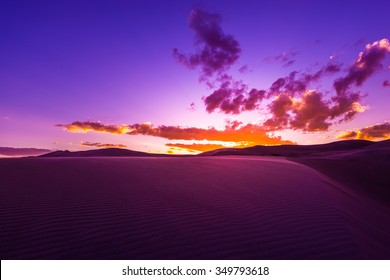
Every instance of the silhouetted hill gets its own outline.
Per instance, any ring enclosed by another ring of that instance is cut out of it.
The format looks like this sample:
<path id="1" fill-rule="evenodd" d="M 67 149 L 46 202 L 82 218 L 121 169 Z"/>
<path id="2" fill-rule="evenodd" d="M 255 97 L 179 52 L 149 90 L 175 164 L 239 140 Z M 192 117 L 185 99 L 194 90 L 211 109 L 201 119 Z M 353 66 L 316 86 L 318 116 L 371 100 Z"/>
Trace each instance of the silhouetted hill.
<path id="1" fill-rule="evenodd" d="M 138 156 L 142 157 L 153 156 L 164 156 L 160 154 L 154 154 L 143 152 L 129 150 L 125 149 L 115 148 L 104 148 L 106 149 L 102 149 L 83 151 L 71 152 L 67 150 L 63 151 L 57 151 L 46 154 L 39 156 L 40 157 L 121 157 L 121 156 L 125 157 Z"/>
<path id="2" fill-rule="evenodd" d="M 324 144 L 308 145 L 291 145 L 269 146 L 257 146 L 245 148 L 226 148 L 202 153 L 201 156 L 212 156 L 235 155 L 269 156 L 278 156 L 295 157 L 315 155 L 325 155 L 329 153 L 364 149 L 369 147 L 373 145 L 380 146 L 382 142 L 389 141 L 388 140 L 380 142 L 374 142 L 363 140 L 344 140 L 346 141 L 341 141 Z"/>
<path id="3" fill-rule="evenodd" d="M 257 146 L 245 148 L 227 148 L 210 151 L 199 154 L 198 156 L 225 156 L 232 155 L 255 156 L 276 156 L 293 157 L 295 158 L 312 156 L 316 157 L 329 156 L 341 156 L 349 152 L 362 151 L 366 151 L 369 149 L 377 149 L 390 148 L 390 140 L 386 140 L 378 142 L 374 142 L 365 140 L 344 140 L 346 141 L 341 141 L 324 144 L 308 145 L 292 145 L 270 146 Z M 41 157 L 129 157 L 133 156 L 144 157 L 183 157 L 194 156 L 192 155 L 179 155 L 157 154 L 128 150 L 129 149 L 111 148 L 105 148 L 105 149 L 71 152 L 66 150 L 64 151 L 56 151 L 38 156 Z"/>

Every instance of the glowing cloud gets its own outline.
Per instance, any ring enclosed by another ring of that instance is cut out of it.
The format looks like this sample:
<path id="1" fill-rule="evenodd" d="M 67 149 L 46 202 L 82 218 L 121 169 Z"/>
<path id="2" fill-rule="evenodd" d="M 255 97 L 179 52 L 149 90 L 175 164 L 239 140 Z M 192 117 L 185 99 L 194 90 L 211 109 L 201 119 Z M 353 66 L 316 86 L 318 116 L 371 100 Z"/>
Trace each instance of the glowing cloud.
<path id="1" fill-rule="evenodd" d="M 75 132 L 84 133 L 91 131 L 100 132 L 107 132 L 113 134 L 123 134 L 127 132 L 128 131 L 128 127 L 124 125 L 105 125 L 98 121 L 96 122 L 87 121 L 85 122 L 80 122 L 76 121 L 71 124 L 65 125 L 59 124 L 55 126 L 64 127 L 67 131 L 71 132 Z"/>
<path id="2" fill-rule="evenodd" d="M 375 140 L 381 140 L 390 139 L 390 122 L 385 122 L 381 124 L 376 124 L 372 126 L 364 127 L 364 128 L 353 131 L 348 131 L 342 134 L 337 136 L 337 138 L 342 139 L 354 139 Z"/>
<path id="3" fill-rule="evenodd" d="M 349 68 L 348 73 L 345 77 L 338 79 L 334 82 L 334 86 L 338 95 L 345 95 L 350 86 L 354 85 L 359 86 L 371 76 L 372 76 L 374 72 L 382 68 L 383 67 L 381 63 L 390 52 L 390 44 L 388 39 L 382 39 L 371 44 L 367 44 L 364 50 L 359 54 L 358 58 L 354 64 Z"/>
<path id="4" fill-rule="evenodd" d="M 194 143 L 190 144 L 174 143 L 167 143 L 166 146 L 190 150 L 191 151 L 195 151 L 202 152 L 214 150 L 224 148 L 226 148 L 227 147 L 219 144 L 200 144 Z"/>
<path id="5" fill-rule="evenodd" d="M 259 125 L 249 124 L 243 125 L 238 122 L 231 122 L 227 124 L 224 130 L 218 130 L 214 128 L 210 128 L 206 129 L 193 127 L 167 126 L 163 125 L 159 126 L 155 126 L 150 123 L 143 123 L 123 126 L 111 125 L 106 125 L 99 122 L 81 122 L 77 121 L 70 124 L 59 124 L 58 127 L 62 127 L 69 132 L 86 132 L 90 131 L 103 132 L 114 134 L 141 135 L 145 135 L 164 138 L 171 140 L 201 140 L 218 141 L 242 143 L 247 143 L 251 145 L 269 145 L 292 144 L 294 143 L 290 141 L 281 139 L 279 136 L 269 136 L 270 131 Z"/>

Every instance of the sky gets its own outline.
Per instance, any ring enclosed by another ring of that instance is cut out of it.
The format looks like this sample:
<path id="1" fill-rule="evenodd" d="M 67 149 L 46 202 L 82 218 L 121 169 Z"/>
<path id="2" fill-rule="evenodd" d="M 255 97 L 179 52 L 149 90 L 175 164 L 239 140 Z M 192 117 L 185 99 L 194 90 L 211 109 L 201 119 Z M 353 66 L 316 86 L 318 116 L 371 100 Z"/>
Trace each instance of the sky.
<path id="1" fill-rule="evenodd" d="M 377 141 L 390 138 L 390 18 L 388 14 L 390 2 L 373 0 L 363 4 L 355 1 L 148 1 L 11 1 L 2 1 L 0 14 L 0 147 L 31 148 L 54 150 L 84 150 L 108 147 L 115 147 L 157 153 L 194 153 L 224 147 L 244 147 L 256 145 L 307 144 L 327 143 L 344 139 L 364 139 Z"/>

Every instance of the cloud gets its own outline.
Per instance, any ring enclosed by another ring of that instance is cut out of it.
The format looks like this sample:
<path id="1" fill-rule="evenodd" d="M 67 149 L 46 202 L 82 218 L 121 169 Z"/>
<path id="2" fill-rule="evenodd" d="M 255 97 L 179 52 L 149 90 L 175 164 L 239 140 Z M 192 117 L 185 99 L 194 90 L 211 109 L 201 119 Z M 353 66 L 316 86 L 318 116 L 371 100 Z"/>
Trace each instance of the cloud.
<path id="1" fill-rule="evenodd" d="M 190 151 L 195 151 L 202 152 L 214 150 L 223 148 L 227 148 L 226 147 L 220 144 L 202 144 L 194 143 L 190 144 L 176 143 L 167 143 L 166 146 L 171 147 L 183 149 L 186 149 Z"/>
<path id="2" fill-rule="evenodd" d="M 231 76 L 225 75 L 220 87 L 208 96 L 203 98 L 206 107 L 206 111 L 210 113 L 216 111 L 228 114 L 239 114 L 244 111 L 256 110 L 262 101 L 271 99 L 267 110 L 272 116 L 264 122 L 264 127 L 270 130 L 292 129 L 312 132 L 317 131 L 326 131 L 334 124 L 352 120 L 357 113 L 366 111 L 367 107 L 361 104 L 362 96 L 359 91 L 350 90 L 352 85 L 361 86 L 363 82 L 381 67 L 381 62 L 390 51 L 389 40 L 383 39 L 367 46 L 359 55 L 357 59 L 349 68 L 347 75 L 334 81 L 334 94 L 324 94 L 311 87 L 325 76 L 337 73 L 341 70 L 341 65 L 330 62 L 317 71 L 313 72 L 304 72 L 292 71 L 289 75 L 276 79 L 267 91 L 254 89 L 249 91 L 248 86 L 241 81 L 234 81 Z"/>
<path id="3" fill-rule="evenodd" d="M 301 98 L 294 100 L 292 110 L 294 117 L 290 120 L 290 124 L 291 128 L 295 129 L 299 129 L 305 131 L 327 131 L 331 124 L 328 120 L 330 111 L 329 103 L 324 99 L 322 94 L 314 90 L 310 90 L 305 92 Z"/>
<path id="4" fill-rule="evenodd" d="M 323 94 L 315 90 L 309 90 L 298 97 L 291 96 L 289 93 L 282 93 L 275 97 L 268 107 L 272 116 L 264 122 L 264 126 L 271 130 L 278 130 L 287 129 L 300 130 L 309 132 L 322 131 L 327 131 L 333 123 L 337 120 L 338 122 L 351 120 L 358 112 L 363 112 L 368 108 L 359 104 L 360 98 L 360 94 L 353 94 L 341 96 L 336 96 L 330 99 L 326 99 Z"/>
<path id="5" fill-rule="evenodd" d="M 375 140 L 381 140 L 390 139 L 390 122 L 385 122 L 383 123 L 365 127 L 354 131 L 349 131 L 345 132 L 342 134 L 337 136 L 337 138 L 342 139 L 354 139 Z"/>
<path id="6" fill-rule="evenodd" d="M 341 65 L 332 63 L 328 63 L 319 70 L 313 73 L 307 72 L 299 73 L 298 71 L 294 71 L 290 72 L 287 76 L 279 78 L 273 82 L 271 86 L 268 91 L 268 97 L 282 93 L 287 93 L 292 96 L 298 95 L 304 93 L 312 83 L 317 82 L 324 76 L 336 73 L 341 70 Z"/>
<path id="7" fill-rule="evenodd" d="M 244 74 L 245 74 L 249 72 L 250 72 L 250 70 L 248 66 L 249 65 L 245 65 L 241 67 L 237 70 L 241 73 Z"/>
<path id="8" fill-rule="evenodd" d="M 386 80 L 383 82 L 383 86 L 386 87 L 390 87 L 390 81 L 388 80 Z"/>
<path id="9" fill-rule="evenodd" d="M 216 90 L 211 94 L 203 99 L 207 112 L 210 113 L 217 110 L 226 114 L 238 114 L 244 111 L 252 111 L 256 109 L 265 95 L 265 90 L 251 89 L 249 92 L 247 86 L 240 81 L 236 82 L 232 80 L 225 82 Z"/>
<path id="10" fill-rule="evenodd" d="M 91 121 L 81 122 L 76 121 L 71 124 L 65 125 L 59 124 L 55 126 L 62 127 L 64 127 L 67 131 L 72 132 L 86 132 L 90 131 L 101 132 L 107 132 L 113 134 L 123 134 L 127 132 L 129 128 L 125 125 L 105 125 L 98 121 L 94 122 Z"/>
<path id="11" fill-rule="evenodd" d="M 208 113 L 216 112 L 237 115 L 245 111 L 252 111 L 260 108 L 262 102 L 269 101 L 266 112 L 271 116 L 263 124 L 262 128 L 271 131 L 286 129 L 300 130 L 310 132 L 327 130 L 333 125 L 338 123 L 352 120 L 357 113 L 365 111 L 368 107 L 361 104 L 362 96 L 358 90 L 351 88 L 361 86 L 369 77 L 382 68 L 382 62 L 390 51 L 389 39 L 383 39 L 367 45 L 359 55 L 356 61 L 347 69 L 347 73 L 334 81 L 332 91 L 320 92 L 318 83 L 323 77 L 336 74 L 341 71 L 341 65 L 330 61 L 317 71 L 292 71 L 286 76 L 276 79 L 268 89 L 260 89 L 252 88 L 242 81 L 235 79 L 226 72 L 238 59 L 241 51 L 239 44 L 231 35 L 227 35 L 222 31 L 220 15 L 206 12 L 198 9 L 192 11 L 189 20 L 189 27 L 195 32 L 196 38 L 195 44 L 198 48 L 198 53 L 186 55 L 174 49 L 174 57 L 180 62 L 191 68 L 195 68 L 199 66 L 202 70 L 200 80 L 205 81 L 208 86 L 213 89 L 212 93 L 202 98 L 205 108 Z M 291 49 L 278 55 L 265 59 L 269 61 L 280 61 L 285 66 L 291 66 L 298 51 Z M 216 74 L 215 81 L 209 78 Z M 383 85 L 386 86 L 390 83 L 386 80 Z M 238 70 L 241 72 L 245 71 L 245 67 Z"/>
<path id="12" fill-rule="evenodd" d="M 383 67 L 381 63 L 390 52 L 390 44 L 388 39 L 382 39 L 371 44 L 367 44 L 364 50 L 359 54 L 358 58 L 355 63 L 351 65 L 346 76 L 336 80 L 334 83 L 334 87 L 338 95 L 346 94 L 349 89 L 352 85 L 360 86 L 376 71 Z"/>
<path id="13" fill-rule="evenodd" d="M 228 114 L 239 114 L 245 111 L 252 111 L 258 108 L 263 100 L 279 95 L 282 93 L 294 96 L 303 94 L 307 89 L 311 83 L 319 80 L 322 76 L 340 71 L 341 65 L 330 63 L 313 73 L 301 73 L 294 71 L 285 77 L 279 78 L 274 82 L 268 90 L 253 88 L 249 90 L 248 86 L 241 81 L 235 81 L 230 75 L 220 75 L 219 80 L 221 83 L 218 89 L 214 90 L 213 93 L 203 98 L 204 103 L 206 107 L 206 112 L 211 113 L 216 111 Z"/>
<path id="14" fill-rule="evenodd" d="M 224 130 L 218 130 L 212 127 L 207 129 L 194 127 L 166 126 L 165 125 L 155 126 L 150 123 L 141 123 L 129 125 L 106 125 L 99 122 L 83 122 L 77 121 L 70 124 L 59 124 L 58 127 L 62 127 L 69 132 L 89 132 L 87 131 L 104 132 L 114 134 L 141 135 L 145 135 L 164 138 L 170 140 L 201 140 L 218 141 L 242 143 L 253 145 L 268 145 L 293 144 L 293 142 L 287 140 L 283 140 L 280 136 L 274 136 L 270 135 L 270 131 L 259 125 L 251 124 L 244 125 L 238 122 L 230 122 L 225 126 Z"/>
<path id="15" fill-rule="evenodd" d="M 214 74 L 220 74 L 228 69 L 238 60 L 241 50 L 238 41 L 232 36 L 224 33 L 221 27 L 222 17 L 218 14 L 210 13 L 200 9 L 196 9 L 191 11 L 189 18 L 189 27 L 195 34 L 195 45 L 198 49 L 196 53 L 190 54 L 183 54 L 177 48 L 173 49 L 173 57 L 179 62 L 192 69 L 200 66 L 201 72 L 200 80 L 208 80 L 208 78 Z"/>
<path id="16" fill-rule="evenodd" d="M 84 141 L 86 142 L 81 142 L 80 145 L 85 146 L 95 147 L 104 148 L 125 148 L 128 146 L 121 144 L 116 144 L 102 143 L 90 142 Z"/>
<path id="17" fill-rule="evenodd" d="M 263 60 L 268 63 L 277 62 L 281 62 L 283 67 L 288 67 L 294 64 L 295 62 L 295 57 L 298 53 L 296 50 L 292 49 L 289 50 L 284 52 L 283 52 L 275 56 L 268 57 Z"/>
<path id="18" fill-rule="evenodd" d="M 196 111 L 196 109 L 195 102 L 191 102 L 190 105 L 190 107 L 186 109 L 192 112 Z"/>
<path id="19" fill-rule="evenodd" d="M 239 114 L 244 111 L 252 111 L 258 108 L 262 101 L 271 97 L 280 96 L 283 92 L 283 96 L 288 95 L 292 97 L 301 95 L 305 93 L 312 82 L 319 80 L 322 76 L 340 71 L 340 65 L 329 63 L 319 70 L 313 73 L 299 73 L 295 70 L 285 77 L 277 79 L 268 90 L 261 90 L 253 88 L 249 90 L 247 85 L 240 81 L 234 81 L 232 77 L 228 75 L 225 75 L 220 79 L 222 82 L 219 88 L 213 91 L 213 93 L 203 99 L 207 112 L 211 113 L 215 111 L 221 112 L 227 114 Z"/>

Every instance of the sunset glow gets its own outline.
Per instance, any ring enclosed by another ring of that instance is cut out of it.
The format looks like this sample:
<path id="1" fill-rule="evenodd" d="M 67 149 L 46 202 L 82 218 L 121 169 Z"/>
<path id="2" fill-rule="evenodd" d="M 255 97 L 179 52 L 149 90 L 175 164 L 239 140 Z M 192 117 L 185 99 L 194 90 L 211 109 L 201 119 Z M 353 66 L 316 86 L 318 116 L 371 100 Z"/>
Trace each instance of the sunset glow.
<path id="1" fill-rule="evenodd" d="M 204 5 L 176 0 L 165 6 L 155 0 L 137 4 L 122 2 L 86 4 L 73 1 L 64 3 L 33 4 L 29 2 L 19 5 L 7 3 L 0 13 L 7 27 L 1 33 L 3 43 L 0 47 L 2 59 L 0 91 L 0 147 L 35 148 L 54 150 L 81 150 L 112 147 L 159 153 L 195 153 L 226 147 L 245 147 L 258 145 L 307 144 L 332 142 L 341 139 L 357 139 L 380 140 L 389 139 L 390 69 L 389 17 L 381 5 L 362 6 L 352 2 L 332 10 L 327 3 L 303 1 L 293 5 L 289 2 L 263 4 L 250 1 L 222 4 L 214 0 Z M 159 6 L 151 12 L 149 8 Z"/>

